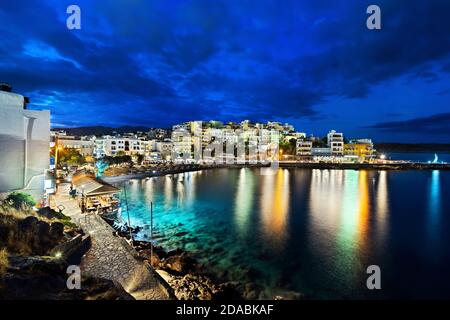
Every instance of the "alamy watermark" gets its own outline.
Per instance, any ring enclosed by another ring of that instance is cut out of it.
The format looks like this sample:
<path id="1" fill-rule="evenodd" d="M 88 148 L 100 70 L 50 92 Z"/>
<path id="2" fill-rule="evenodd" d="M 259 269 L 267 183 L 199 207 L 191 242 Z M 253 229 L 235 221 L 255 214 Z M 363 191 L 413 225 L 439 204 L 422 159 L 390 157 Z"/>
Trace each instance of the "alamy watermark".
<path id="1" fill-rule="evenodd" d="M 69 15 L 66 20 L 66 25 L 69 30 L 80 30 L 81 28 L 81 10 L 79 6 L 77 5 L 71 5 L 67 7 L 66 12 Z"/>
<path id="2" fill-rule="evenodd" d="M 81 289 L 81 270 L 79 266 L 75 265 L 70 265 L 67 269 L 66 273 L 69 275 L 67 281 L 66 280 L 66 285 L 69 290 L 72 290 L 77 289 L 77 290 Z"/>
<path id="3" fill-rule="evenodd" d="M 366 272 L 366 273 L 371 275 L 366 279 L 366 287 L 370 290 L 380 290 L 381 288 L 381 270 L 379 266 L 377 265 L 371 265 L 367 267 Z"/>
<path id="4" fill-rule="evenodd" d="M 66 12 L 69 15 L 66 20 L 66 25 L 69 30 L 81 30 L 81 10 L 79 6 L 72 4 L 67 7 Z M 381 30 L 381 8 L 377 5 L 369 5 L 366 10 L 366 14 L 370 14 L 366 21 L 366 25 L 369 30 Z"/>
<path id="5" fill-rule="evenodd" d="M 366 19 L 366 25 L 369 30 L 380 30 L 381 28 L 381 10 L 379 6 L 375 5 L 371 5 L 367 7 L 366 13 L 371 15 Z"/>
<path id="6" fill-rule="evenodd" d="M 193 129 L 181 128 L 175 129 L 172 133 L 172 146 L 171 159 L 176 162 L 202 164 L 235 164 L 239 165 L 250 164 L 264 164 L 269 165 L 273 169 L 278 168 L 280 153 L 280 140 L 281 134 L 278 130 L 268 129 L 251 129 L 247 130 L 239 129 L 217 129 L 208 127 L 204 128 L 200 125 Z"/>

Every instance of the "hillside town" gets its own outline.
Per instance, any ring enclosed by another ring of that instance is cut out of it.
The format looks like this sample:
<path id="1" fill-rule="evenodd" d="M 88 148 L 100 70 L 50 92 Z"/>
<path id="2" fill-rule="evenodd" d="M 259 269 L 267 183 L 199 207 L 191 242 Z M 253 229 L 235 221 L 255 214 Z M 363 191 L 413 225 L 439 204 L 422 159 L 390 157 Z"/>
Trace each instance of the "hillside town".
<path id="1" fill-rule="evenodd" d="M 89 136 L 73 136 L 63 130 L 51 131 L 52 143 L 64 148 L 74 150 L 84 157 L 92 157 L 98 159 L 106 156 L 113 157 L 119 155 L 126 155 L 131 156 L 139 162 L 187 162 L 192 163 L 210 161 L 219 163 L 220 158 L 207 158 L 206 154 L 210 145 L 220 137 L 223 148 L 224 157 L 233 157 L 234 153 L 226 154 L 226 143 L 232 139 L 236 145 L 242 136 L 249 145 L 254 141 L 255 146 L 262 143 L 274 142 L 274 134 L 268 139 L 265 135 L 275 132 L 278 139 L 274 143 L 279 143 L 280 160 L 291 161 L 321 161 L 344 162 L 361 162 L 373 160 L 376 154 L 371 138 L 362 138 L 345 140 L 343 133 L 332 130 L 323 138 L 296 131 L 292 124 L 278 122 L 256 123 L 245 120 L 239 123 L 230 122 L 225 124 L 220 121 L 191 121 L 175 125 L 170 129 L 157 128 L 144 132 L 117 133 L 113 135 Z M 194 152 L 197 148 L 202 151 L 202 158 L 194 158 Z"/>
<path id="2" fill-rule="evenodd" d="M 246 120 L 240 122 L 200 121 L 190 121 L 174 125 L 170 128 L 154 128 L 144 131 L 98 135 L 71 135 L 69 130 L 51 130 L 51 118 L 49 110 L 28 110 L 29 98 L 13 92 L 11 84 L 2 83 L 0 87 L 0 141 L 3 154 L 0 160 L 0 168 L 9 168 L 0 172 L 0 192 L 23 189 L 40 196 L 43 189 L 50 193 L 54 191 L 55 179 L 59 175 L 55 170 L 64 167 L 90 165 L 93 170 L 100 170 L 94 166 L 101 160 L 105 160 L 108 165 L 126 163 L 137 167 L 155 164 L 180 165 L 190 165 L 264 163 L 268 161 L 327 163 L 367 163 L 373 161 L 376 155 L 372 140 L 368 138 L 346 139 L 344 133 L 332 130 L 324 137 L 313 136 L 297 130 L 292 124 L 272 121 L 263 123 Z"/>

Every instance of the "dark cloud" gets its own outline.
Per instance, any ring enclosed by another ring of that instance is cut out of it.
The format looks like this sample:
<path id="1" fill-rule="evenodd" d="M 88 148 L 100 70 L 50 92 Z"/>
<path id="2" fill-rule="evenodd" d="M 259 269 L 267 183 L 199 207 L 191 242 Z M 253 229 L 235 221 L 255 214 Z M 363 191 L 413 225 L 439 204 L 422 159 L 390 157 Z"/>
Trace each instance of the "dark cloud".
<path id="1" fill-rule="evenodd" d="M 328 117 L 328 110 L 321 109 L 321 104 L 346 99 L 364 99 L 370 96 L 374 86 L 385 85 L 392 79 L 407 76 L 408 81 L 420 79 L 426 83 L 439 80 L 442 72 L 450 70 L 450 43 L 447 38 L 450 27 L 450 1 L 414 1 L 404 2 L 381 0 L 377 3 L 382 9 L 382 31 L 369 31 L 365 26 L 368 1 L 282 1 L 209 1 L 205 0 L 171 1 L 81 0 L 77 2 L 82 9 L 82 31 L 70 31 L 65 28 L 65 9 L 72 2 L 56 0 L 36 1 L 15 0 L 0 2 L 0 80 L 11 82 L 16 90 L 31 96 L 33 107 L 50 108 L 54 116 L 52 121 L 68 125 L 86 124 L 168 126 L 175 122 L 193 119 L 239 120 L 246 118 L 254 120 L 285 119 L 314 121 L 320 126 L 320 120 Z"/>
<path id="2" fill-rule="evenodd" d="M 450 135 L 450 113 L 442 113 L 429 116 L 416 118 L 403 121 L 393 121 L 380 123 L 367 127 L 395 133 L 397 132 L 410 133 L 424 135 L 428 134 L 437 135 Z"/>

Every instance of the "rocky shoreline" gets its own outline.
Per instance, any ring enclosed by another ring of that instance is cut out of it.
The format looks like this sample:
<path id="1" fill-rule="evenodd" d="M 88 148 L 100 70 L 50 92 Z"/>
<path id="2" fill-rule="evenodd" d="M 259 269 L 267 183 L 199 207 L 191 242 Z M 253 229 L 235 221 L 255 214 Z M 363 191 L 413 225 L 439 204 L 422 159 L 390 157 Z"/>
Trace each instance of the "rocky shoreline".
<path id="1" fill-rule="evenodd" d="M 81 290 L 69 290 L 66 285 L 68 275 L 66 272 L 69 265 L 79 265 L 83 255 L 90 249 L 90 237 L 72 223 L 68 217 L 47 207 L 35 212 L 29 208 L 14 209 L 4 202 L 0 207 L 0 250 L 3 254 L 0 263 L 0 300 L 133 300 L 132 296 L 127 293 L 119 283 L 98 277 L 81 277 Z"/>
<path id="2" fill-rule="evenodd" d="M 211 274 L 210 274 L 205 266 L 200 264 L 191 253 L 181 249 L 167 251 L 163 248 L 159 246 L 153 246 L 147 241 L 135 241 L 133 243 L 134 248 L 142 259 L 151 265 L 159 275 L 171 288 L 175 297 L 180 300 L 255 300 L 260 299 L 261 288 L 252 283 L 242 283 L 234 281 L 230 281 L 222 282 Z M 127 225 L 119 227 L 113 220 L 103 217 L 104 220 L 116 230 L 116 235 L 130 240 L 130 231 Z M 278 296 L 273 298 L 280 299 L 297 299 L 298 297 L 289 296 L 285 297 Z M 132 234 L 137 234 L 141 229 L 138 227 L 130 229 Z M 153 258 L 151 256 L 153 248 Z"/>

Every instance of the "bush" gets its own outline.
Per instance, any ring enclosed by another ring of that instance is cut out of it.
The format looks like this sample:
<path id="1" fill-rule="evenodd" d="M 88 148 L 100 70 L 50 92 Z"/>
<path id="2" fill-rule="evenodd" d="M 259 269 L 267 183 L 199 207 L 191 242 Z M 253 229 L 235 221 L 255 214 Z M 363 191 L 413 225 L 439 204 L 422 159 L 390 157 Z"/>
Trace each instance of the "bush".
<path id="1" fill-rule="evenodd" d="M 28 208 L 32 207 L 36 205 L 36 201 L 34 200 L 32 196 L 26 193 L 18 192 L 11 192 L 6 199 L 6 201 L 10 203 L 12 207 L 16 208 L 14 209 Z"/>
<path id="2" fill-rule="evenodd" d="M 8 255 L 8 251 L 5 249 L 1 249 L 0 252 L 0 277 L 2 277 L 6 272 L 9 266 Z"/>
<path id="3" fill-rule="evenodd" d="M 50 220 L 55 219 L 60 220 L 58 221 L 64 224 L 64 225 L 73 229 L 77 229 L 77 225 L 75 223 L 71 222 L 71 217 L 67 216 L 61 212 L 52 209 L 48 207 L 44 207 L 39 210 L 38 213 L 40 217 L 44 217 Z"/>

